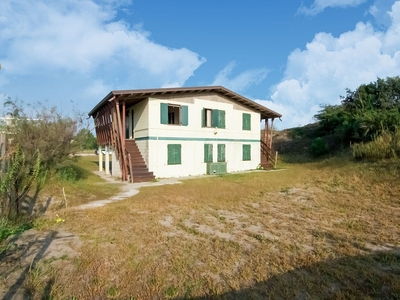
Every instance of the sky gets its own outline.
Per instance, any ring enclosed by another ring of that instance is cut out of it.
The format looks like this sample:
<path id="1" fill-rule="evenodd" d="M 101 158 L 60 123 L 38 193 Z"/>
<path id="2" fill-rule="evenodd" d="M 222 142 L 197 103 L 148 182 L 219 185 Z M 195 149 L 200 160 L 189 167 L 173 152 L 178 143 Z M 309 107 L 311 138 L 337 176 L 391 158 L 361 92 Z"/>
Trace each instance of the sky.
<path id="1" fill-rule="evenodd" d="M 361 84 L 375 81 L 379 78 L 400 75 L 400 0 L 284 0 L 276 1 L 254 0 L 247 1 L 237 0 L 203 1 L 173 0 L 0 0 L 0 99 L 19 99 L 27 103 L 41 102 L 56 107 L 63 113 L 70 113 L 74 110 L 88 112 L 112 90 L 191 86 L 221 85 L 282 114 L 281 122 L 274 122 L 278 129 L 300 126 L 316 121 L 313 117 L 325 105 L 340 104 L 340 96 L 345 94 L 347 88 L 354 90 Z"/>

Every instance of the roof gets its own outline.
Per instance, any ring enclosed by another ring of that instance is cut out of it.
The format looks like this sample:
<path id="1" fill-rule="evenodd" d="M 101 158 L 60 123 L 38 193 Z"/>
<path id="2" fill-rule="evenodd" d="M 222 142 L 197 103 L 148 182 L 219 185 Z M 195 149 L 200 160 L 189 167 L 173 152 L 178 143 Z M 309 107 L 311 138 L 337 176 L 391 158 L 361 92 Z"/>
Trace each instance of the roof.
<path id="1" fill-rule="evenodd" d="M 140 102 L 140 101 L 153 96 L 166 96 L 173 95 L 194 94 L 198 94 L 206 92 L 210 92 L 226 96 L 260 113 L 263 118 L 280 118 L 282 115 L 259 104 L 228 89 L 221 86 L 204 86 L 200 87 L 190 87 L 168 88 L 147 89 L 129 90 L 118 90 L 112 91 L 91 110 L 88 115 L 92 116 L 102 107 L 110 101 L 114 96 L 120 100 L 124 100 L 128 102 Z"/>

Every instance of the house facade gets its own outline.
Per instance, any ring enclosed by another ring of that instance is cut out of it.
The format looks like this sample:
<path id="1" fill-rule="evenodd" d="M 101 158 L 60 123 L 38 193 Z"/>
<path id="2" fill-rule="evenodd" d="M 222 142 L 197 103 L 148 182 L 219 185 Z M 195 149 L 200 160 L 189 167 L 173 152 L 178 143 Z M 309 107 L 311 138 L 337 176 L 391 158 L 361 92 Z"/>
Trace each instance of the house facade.
<path id="1" fill-rule="evenodd" d="M 94 118 L 97 139 L 100 146 L 114 149 L 112 160 L 112 175 L 120 177 L 124 180 L 139 181 L 149 180 L 155 177 L 162 178 L 210 174 L 218 174 L 255 169 L 261 165 L 270 163 L 273 158 L 272 147 L 272 128 L 273 120 L 281 115 L 223 87 L 213 86 L 209 87 L 173 88 L 138 90 L 112 91 L 88 114 Z M 260 121 L 266 122 L 265 135 L 260 136 Z"/>

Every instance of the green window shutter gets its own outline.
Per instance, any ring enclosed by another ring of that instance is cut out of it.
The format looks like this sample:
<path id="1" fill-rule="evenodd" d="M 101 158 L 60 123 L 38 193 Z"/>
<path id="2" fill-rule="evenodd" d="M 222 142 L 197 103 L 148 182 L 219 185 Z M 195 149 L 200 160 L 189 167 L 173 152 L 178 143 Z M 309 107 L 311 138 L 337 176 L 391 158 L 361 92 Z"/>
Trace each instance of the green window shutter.
<path id="1" fill-rule="evenodd" d="M 218 162 L 225 162 L 225 144 L 218 144 Z"/>
<path id="2" fill-rule="evenodd" d="M 247 161 L 251 160 L 251 145 L 242 145 L 242 155 L 243 161 Z"/>
<path id="3" fill-rule="evenodd" d="M 225 128 L 225 111 L 221 110 L 219 110 L 219 114 L 217 115 L 219 115 L 218 128 Z"/>
<path id="4" fill-rule="evenodd" d="M 206 123 L 205 125 L 205 115 L 206 111 L 203 107 L 201 117 L 202 122 L 201 123 L 202 125 L 200 126 L 205 127 Z"/>
<path id="5" fill-rule="evenodd" d="M 251 130 L 251 115 L 246 113 L 243 113 L 242 124 L 242 129 L 245 130 Z"/>
<path id="6" fill-rule="evenodd" d="M 181 164 L 181 144 L 177 144 L 176 147 L 175 160 L 176 164 Z"/>
<path id="7" fill-rule="evenodd" d="M 188 125 L 188 106 L 181 106 L 181 125 L 186 126 Z"/>
<path id="8" fill-rule="evenodd" d="M 169 144 L 167 145 L 168 153 L 168 165 L 182 164 L 181 163 L 181 145 L 179 144 Z"/>
<path id="9" fill-rule="evenodd" d="M 160 103 L 160 123 L 163 124 L 168 124 L 168 104 L 166 103 Z"/>
<path id="10" fill-rule="evenodd" d="M 219 123 L 219 110 L 212 110 L 212 127 L 218 127 Z"/>
<path id="11" fill-rule="evenodd" d="M 213 162 L 213 145 L 211 144 L 204 144 L 204 162 Z"/>

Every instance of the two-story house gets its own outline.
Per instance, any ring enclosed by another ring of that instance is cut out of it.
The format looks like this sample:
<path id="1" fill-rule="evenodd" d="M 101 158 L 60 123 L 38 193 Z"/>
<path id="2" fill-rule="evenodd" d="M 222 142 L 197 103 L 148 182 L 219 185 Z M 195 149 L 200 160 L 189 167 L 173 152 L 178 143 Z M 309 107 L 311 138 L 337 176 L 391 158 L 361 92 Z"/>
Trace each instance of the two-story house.
<path id="1" fill-rule="evenodd" d="M 217 174 L 254 169 L 261 165 L 265 167 L 272 161 L 272 130 L 273 120 L 281 115 L 259 104 L 220 86 L 209 86 L 205 87 L 170 88 L 112 91 L 89 112 L 89 116 L 93 117 L 99 146 L 113 150 L 112 163 L 112 174 L 125 180 L 140 181 L 162 178 L 210 174 Z M 260 138 L 260 122 L 265 122 L 265 134 Z M 102 166 L 102 154 L 99 150 L 99 165 Z M 108 172 L 108 155 L 106 155 L 106 172 Z"/>

